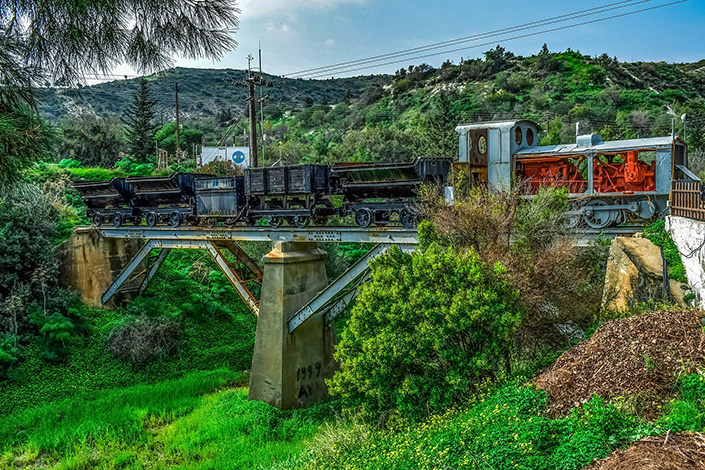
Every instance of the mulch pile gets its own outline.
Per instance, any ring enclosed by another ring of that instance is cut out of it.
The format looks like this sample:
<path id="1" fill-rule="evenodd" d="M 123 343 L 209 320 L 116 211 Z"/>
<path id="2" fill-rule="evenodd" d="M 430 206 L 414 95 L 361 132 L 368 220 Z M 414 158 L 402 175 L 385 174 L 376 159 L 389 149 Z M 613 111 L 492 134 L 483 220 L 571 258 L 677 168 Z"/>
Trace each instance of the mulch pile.
<path id="1" fill-rule="evenodd" d="M 705 435 L 698 433 L 679 433 L 671 435 L 645 438 L 635 443 L 625 451 L 617 451 L 605 459 L 596 461 L 586 470 L 705 470 Z"/>
<path id="2" fill-rule="evenodd" d="M 648 419 L 655 417 L 660 403 L 676 394 L 677 375 L 685 373 L 693 373 L 704 360 L 705 334 L 702 327 L 702 312 L 681 311 L 675 312 L 661 311 L 607 322 L 590 338 L 583 341 L 567 351 L 549 368 L 536 377 L 533 382 L 539 388 L 546 391 L 550 397 L 550 413 L 553 417 L 564 416 L 596 394 L 604 399 L 619 396 L 634 396 L 641 397 L 638 413 Z"/>

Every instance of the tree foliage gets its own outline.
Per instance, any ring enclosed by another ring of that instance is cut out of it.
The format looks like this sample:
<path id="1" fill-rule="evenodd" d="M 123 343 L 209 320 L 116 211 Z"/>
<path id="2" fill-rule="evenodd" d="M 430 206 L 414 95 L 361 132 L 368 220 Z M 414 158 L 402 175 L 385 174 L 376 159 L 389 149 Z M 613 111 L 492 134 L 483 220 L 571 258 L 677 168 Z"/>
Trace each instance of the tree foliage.
<path id="1" fill-rule="evenodd" d="M 422 249 L 409 255 L 394 247 L 371 263 L 371 281 L 363 286 L 336 352 L 342 368 L 331 383 L 331 394 L 342 396 L 350 405 L 356 405 L 373 414 L 390 411 L 413 416 L 444 408 L 467 398 L 481 380 L 493 377 L 511 343 L 511 337 L 521 318 L 516 293 L 506 280 L 504 268 L 499 264 L 492 266 L 482 262 L 473 250 L 457 250 L 434 243 L 431 225 L 425 225 L 420 231 Z"/>
<path id="2" fill-rule="evenodd" d="M 517 183 L 511 191 L 493 192 L 477 186 L 464 195 L 458 192 L 454 206 L 448 207 L 442 199 L 430 196 L 424 210 L 438 231 L 442 243 L 461 249 L 467 247 L 478 253 L 482 261 L 489 264 L 500 263 L 507 269 L 507 277 L 520 294 L 520 302 L 527 313 L 515 336 L 516 344 L 515 355 L 538 352 L 547 347 L 566 346 L 570 340 L 581 335 L 583 330 L 591 326 L 599 312 L 604 276 L 602 270 L 603 248 L 578 249 L 565 237 L 571 233 L 567 223 L 568 194 L 563 188 L 543 188 L 530 201 L 522 198 L 522 185 Z"/>
<path id="3" fill-rule="evenodd" d="M 39 70 L 43 77 L 63 85 L 72 85 L 81 81 L 84 74 L 108 73 L 121 64 L 129 65 L 140 73 L 149 73 L 172 66 L 175 55 L 193 59 L 203 57 L 217 59 L 238 44 L 230 35 L 238 25 L 236 4 L 234 0 L 183 1 L 173 0 L 148 1 L 134 0 L 80 0 L 68 2 L 57 0 L 13 0 L 0 4 L 0 26 L 8 41 L 13 41 L 14 49 L 6 52 L 10 63 L 0 60 L 0 70 L 28 71 Z M 27 64 L 21 68 L 15 68 L 18 63 Z"/>
<path id="4" fill-rule="evenodd" d="M 133 101 L 125 112 L 124 121 L 126 125 L 126 131 L 128 147 L 128 153 L 140 162 L 145 162 L 149 156 L 154 155 L 154 137 L 156 132 L 157 126 L 154 121 L 155 116 L 154 109 L 156 101 L 151 99 L 149 94 L 149 90 L 146 79 L 143 76 L 140 80 L 140 90 L 134 94 Z"/>
<path id="5" fill-rule="evenodd" d="M 73 301 L 73 296 L 58 286 L 58 266 L 54 253 L 54 241 L 56 228 L 55 209 L 44 196 L 40 189 L 33 185 L 23 184 L 14 186 L 0 201 L 0 343 L 6 344 L 2 349 L 12 357 L 16 357 L 12 350 L 17 348 L 20 338 L 36 336 L 42 347 L 43 355 L 50 359 L 60 359 L 64 353 L 63 344 L 73 327 L 67 308 Z"/>
<path id="6" fill-rule="evenodd" d="M 0 191 L 3 186 L 17 182 L 21 175 L 21 171 L 32 163 L 42 158 L 51 157 L 54 153 L 55 134 L 46 121 L 40 118 L 36 112 L 27 104 L 21 104 L 13 105 L 2 102 L 0 97 Z M 3 88 L 0 84 L 0 95 Z"/>
<path id="7" fill-rule="evenodd" d="M 140 73 L 162 70 L 173 64 L 173 56 L 219 58 L 238 43 L 230 36 L 238 24 L 235 0 L 182 1 L 176 0 L 145 1 L 139 0 L 12 0 L 0 2 L 0 183 L 17 179 L 19 172 L 30 163 L 39 159 L 51 145 L 50 136 L 37 114 L 33 88 L 39 85 L 75 85 L 84 80 L 86 74 L 110 73 L 117 65 L 128 64 Z"/>
<path id="8" fill-rule="evenodd" d="M 119 119 L 115 117 L 101 117 L 87 113 L 83 113 L 76 116 L 63 120 L 60 125 L 62 130 L 59 150 L 62 157 L 74 159 L 87 166 L 96 166 L 111 167 L 120 159 L 119 155 L 126 149 L 125 130 Z"/>

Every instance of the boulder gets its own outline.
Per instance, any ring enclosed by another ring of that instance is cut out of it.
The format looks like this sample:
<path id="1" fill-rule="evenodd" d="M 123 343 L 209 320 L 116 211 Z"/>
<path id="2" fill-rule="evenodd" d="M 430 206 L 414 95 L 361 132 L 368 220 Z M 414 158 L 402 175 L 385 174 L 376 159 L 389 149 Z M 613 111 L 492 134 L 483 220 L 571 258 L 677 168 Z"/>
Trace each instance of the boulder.
<path id="1" fill-rule="evenodd" d="M 617 237 L 612 242 L 609 253 L 602 304 L 603 309 L 612 310 L 626 310 L 635 304 L 652 300 L 664 302 L 674 302 L 683 307 L 687 307 L 685 297 L 690 290 L 688 285 L 669 279 L 671 298 L 666 295 L 663 280 L 663 261 L 661 255 L 660 248 L 647 239 L 639 237 L 630 238 L 624 237 Z"/>

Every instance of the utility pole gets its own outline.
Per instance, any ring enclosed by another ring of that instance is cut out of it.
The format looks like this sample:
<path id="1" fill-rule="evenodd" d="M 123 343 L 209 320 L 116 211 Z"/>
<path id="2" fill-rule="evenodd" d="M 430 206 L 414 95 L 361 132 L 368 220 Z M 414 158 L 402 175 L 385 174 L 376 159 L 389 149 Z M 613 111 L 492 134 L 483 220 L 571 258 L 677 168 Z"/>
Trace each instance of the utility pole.
<path id="1" fill-rule="evenodd" d="M 175 94 L 176 116 L 176 148 L 177 160 L 180 153 L 179 131 L 180 133 L 179 114 L 178 89 L 178 83 L 175 83 Z"/>
<path id="2" fill-rule="evenodd" d="M 251 167 L 257 167 L 258 165 L 256 118 L 255 87 L 255 80 L 251 72 L 251 62 L 254 58 L 249 54 L 247 58 L 248 62 L 248 75 L 246 80 L 248 85 L 249 95 L 247 100 L 249 103 L 250 137 L 250 147 Z"/>
<path id="3" fill-rule="evenodd" d="M 274 83 L 265 81 L 262 75 L 256 76 L 252 74 L 251 62 L 255 58 L 251 55 L 247 55 L 248 65 L 247 76 L 244 82 L 235 82 L 231 79 L 226 79 L 227 82 L 232 83 L 239 87 L 243 87 L 248 89 L 248 98 L 245 100 L 248 104 L 249 117 L 250 127 L 249 144 L 251 160 L 251 167 L 258 167 L 258 161 L 257 121 L 256 106 L 257 101 L 255 91 L 255 86 L 265 86 L 272 87 Z M 265 95 L 263 99 L 269 99 Z"/>
<path id="4" fill-rule="evenodd" d="M 264 100 L 263 96 L 262 87 L 260 87 L 260 97 L 259 101 L 260 105 L 260 129 L 262 136 L 262 162 L 264 166 L 265 162 L 265 142 L 264 123 L 263 104 Z M 262 57 L 261 42 L 259 42 L 259 70 L 260 76 L 261 78 L 263 73 L 262 68 Z"/>

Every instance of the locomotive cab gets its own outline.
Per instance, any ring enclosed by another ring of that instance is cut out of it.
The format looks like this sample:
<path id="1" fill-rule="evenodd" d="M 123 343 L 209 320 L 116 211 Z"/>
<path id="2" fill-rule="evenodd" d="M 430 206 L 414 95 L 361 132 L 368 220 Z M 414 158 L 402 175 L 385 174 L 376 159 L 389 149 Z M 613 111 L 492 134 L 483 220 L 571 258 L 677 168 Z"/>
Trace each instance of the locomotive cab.
<path id="1" fill-rule="evenodd" d="M 512 121 L 457 125 L 456 130 L 459 135 L 459 155 L 458 162 L 453 165 L 456 176 L 466 181 L 470 185 L 485 185 L 494 190 L 502 188 L 508 189 L 511 183 L 515 167 L 514 153 L 537 146 L 540 129 L 538 125 L 528 120 Z"/>

